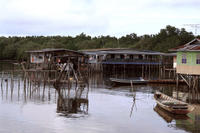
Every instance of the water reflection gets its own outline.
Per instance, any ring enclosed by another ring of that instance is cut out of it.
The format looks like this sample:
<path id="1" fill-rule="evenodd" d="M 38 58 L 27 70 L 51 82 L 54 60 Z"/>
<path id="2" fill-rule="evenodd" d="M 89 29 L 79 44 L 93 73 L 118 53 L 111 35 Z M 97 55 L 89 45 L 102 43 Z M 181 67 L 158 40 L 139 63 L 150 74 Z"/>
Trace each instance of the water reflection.
<path id="1" fill-rule="evenodd" d="M 75 91 L 76 94 L 78 90 L 80 90 L 80 94 L 79 95 L 75 94 L 75 96 L 72 96 L 73 92 L 69 92 L 68 90 L 68 93 L 71 93 L 66 95 L 66 91 L 65 90 L 63 91 L 58 91 L 57 109 L 57 113 L 62 113 L 61 115 L 69 116 L 69 114 L 75 113 L 88 114 L 88 98 L 83 96 L 83 92 L 84 88 L 80 88 L 76 90 Z"/>
<path id="2" fill-rule="evenodd" d="M 1 101 L 5 103 L 18 103 L 27 104 L 31 102 L 35 103 L 36 104 L 47 104 L 56 103 L 57 105 L 57 113 L 62 116 L 73 117 L 75 117 L 71 114 L 82 114 L 87 115 L 88 113 L 88 106 L 89 108 L 88 102 L 89 104 L 88 95 L 89 89 L 84 85 L 83 84 L 79 85 L 74 85 L 72 84 L 70 89 L 67 88 L 62 86 L 62 88 L 58 89 L 53 88 L 53 85 L 50 83 L 34 83 L 27 79 L 24 79 L 22 75 L 18 74 L 18 77 L 14 76 L 10 74 L 9 75 L 4 73 L 4 74 L 5 75 L 0 78 L 1 84 Z"/>
<path id="3" fill-rule="evenodd" d="M 175 115 L 164 110 L 157 105 L 154 107 L 154 111 L 166 121 L 167 123 L 171 123 L 173 119 L 174 120 L 186 120 L 190 118 L 186 115 Z"/>
<path id="4" fill-rule="evenodd" d="M 38 85 L 34 85 L 30 82 L 26 80 L 23 81 L 23 79 L 19 77 L 17 78 L 10 79 L 8 78 L 4 78 L 1 83 L 1 95 L 2 101 L 17 102 L 17 101 L 20 102 L 24 103 L 31 102 L 39 103 L 48 102 L 52 101 L 52 97 L 56 98 L 57 97 L 56 90 L 51 88 L 53 87 L 51 85 L 47 86 Z"/>
<path id="5" fill-rule="evenodd" d="M 108 93 L 106 94 L 125 96 L 126 96 L 131 98 L 132 96 L 134 101 L 135 100 L 130 106 L 130 117 L 134 119 L 137 117 L 137 114 L 141 107 L 140 105 L 143 101 L 149 103 L 148 100 L 152 101 L 151 102 L 155 102 L 153 98 L 153 95 L 156 90 L 158 90 L 170 96 L 186 102 L 190 101 L 190 98 L 188 92 L 186 92 L 187 88 L 186 86 L 182 86 L 177 91 L 176 86 L 172 85 L 165 85 L 161 86 L 155 85 L 146 86 L 136 85 L 131 88 L 131 86 L 119 87 L 109 88 L 109 91 L 105 90 L 103 91 L 101 90 L 102 93 Z M 192 104 L 195 108 L 192 112 L 187 115 L 175 115 L 164 110 L 158 106 L 154 103 L 154 107 L 151 109 L 161 118 L 162 118 L 169 128 L 174 129 L 179 131 L 181 130 L 194 133 L 199 133 L 200 131 L 200 105 L 198 104 Z M 145 96 L 141 97 L 141 92 L 143 96 L 145 93 Z M 149 111 L 144 111 L 145 114 Z M 135 96 L 134 98 L 134 93 L 132 92 L 135 92 Z M 146 107 L 149 104 L 145 104 Z M 157 118 L 153 119 L 151 120 L 153 121 Z M 152 97 L 153 101 L 150 100 Z"/>
<path id="6" fill-rule="evenodd" d="M 166 121 L 164 122 L 170 123 L 168 126 L 168 127 L 177 129 L 181 129 L 190 132 L 195 133 L 199 133 L 200 131 L 200 105 L 198 104 L 200 99 L 199 100 L 196 96 L 195 98 L 196 98 L 195 100 L 191 93 L 186 91 L 187 90 L 187 86 L 180 86 L 182 87 L 177 89 L 175 86 L 165 86 L 158 90 L 172 97 L 180 100 L 186 102 L 193 103 L 192 105 L 195 109 L 190 113 L 186 115 L 175 115 L 164 110 L 157 105 L 154 107 L 154 111 L 161 117 Z M 170 89 L 167 88 L 171 87 L 170 88 Z M 196 104 L 194 104 L 195 101 Z"/>
<path id="7" fill-rule="evenodd" d="M 182 129 L 189 132 L 195 133 L 199 133 L 200 131 L 200 115 L 199 111 L 200 106 L 198 105 L 199 106 L 192 105 L 195 106 L 195 111 L 194 111 L 187 116 L 188 115 L 175 115 L 164 110 L 157 105 L 156 106 L 155 108 L 154 106 L 154 111 L 161 117 L 166 121 L 164 122 L 171 123 L 167 126 L 171 128 Z"/>
<path id="8" fill-rule="evenodd" d="M 57 103 L 57 113 L 61 113 L 67 116 L 69 115 L 67 114 L 76 113 L 82 113 L 87 114 L 88 112 L 88 100 L 86 99 L 77 99 L 69 98 L 71 99 L 67 98 L 63 98 L 59 96 Z"/>
<path id="9" fill-rule="evenodd" d="M 188 114 L 188 115 L 190 119 L 184 120 L 185 121 L 180 120 L 176 120 L 176 128 L 179 128 L 189 132 L 195 133 L 199 133 L 200 131 L 200 105 L 192 105 L 196 108 L 195 109 L 192 113 Z M 173 124 L 172 126 L 174 126 Z"/>
<path id="10" fill-rule="evenodd" d="M 169 126 L 169 127 L 179 129 L 186 130 L 184 131 L 195 133 L 199 133 L 200 131 L 200 112 L 199 114 L 200 110 L 199 111 L 200 107 L 199 105 L 196 106 L 194 105 L 192 105 L 196 107 L 194 108 L 196 109 L 192 112 L 188 114 L 188 117 L 190 117 L 186 119 L 180 118 L 182 119 L 178 118 L 179 119 L 175 118 L 175 123 L 173 124 L 172 122 Z"/>
<path id="11" fill-rule="evenodd" d="M 0 102 L 1 107 L 0 114 L 0 132 L 10 133 L 11 132 L 28 132 L 32 133 L 36 132 L 51 133 L 63 133 L 67 132 L 76 133 L 92 132 L 101 133 L 106 132 L 113 133 L 120 132 L 118 133 L 145 132 L 152 133 L 156 132 L 175 133 L 190 133 L 188 132 L 196 133 L 200 132 L 200 104 L 195 104 L 195 110 L 189 114 L 184 118 L 171 115 L 162 110 L 157 109 L 156 103 L 153 97 L 154 90 L 162 90 L 165 94 L 182 99 L 187 101 L 188 98 L 187 89 L 180 89 L 185 87 L 184 86 L 177 89 L 172 85 L 168 86 L 154 85 L 143 86 L 141 85 L 127 86 L 115 88 L 110 88 L 104 84 L 104 79 L 101 74 L 90 77 L 90 89 L 85 86 L 80 86 L 72 85 L 71 89 L 68 89 L 67 85 L 63 85 L 59 91 L 56 90 L 50 82 L 45 83 L 41 82 L 40 84 L 24 80 L 22 73 L 14 75 L 13 76 L 9 73 L 4 72 L 4 76 L 0 72 L 0 97 L 1 95 Z"/>

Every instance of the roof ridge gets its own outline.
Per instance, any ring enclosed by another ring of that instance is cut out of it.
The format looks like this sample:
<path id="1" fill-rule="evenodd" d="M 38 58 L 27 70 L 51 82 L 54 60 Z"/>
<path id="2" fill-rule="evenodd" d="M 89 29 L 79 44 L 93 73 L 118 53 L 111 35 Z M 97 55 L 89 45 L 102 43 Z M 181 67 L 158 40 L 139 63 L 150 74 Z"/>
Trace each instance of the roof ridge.
<path id="1" fill-rule="evenodd" d="M 196 38 L 191 41 L 185 44 L 185 46 L 190 45 L 194 42 L 197 41 L 199 41 L 200 43 L 200 39 L 198 38 Z"/>

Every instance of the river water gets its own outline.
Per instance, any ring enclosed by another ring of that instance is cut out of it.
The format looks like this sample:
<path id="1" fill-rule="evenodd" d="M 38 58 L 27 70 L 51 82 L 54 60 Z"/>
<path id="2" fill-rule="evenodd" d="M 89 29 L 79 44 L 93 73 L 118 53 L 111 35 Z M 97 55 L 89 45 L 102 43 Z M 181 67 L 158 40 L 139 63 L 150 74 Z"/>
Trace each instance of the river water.
<path id="1" fill-rule="evenodd" d="M 194 133 L 200 133 L 200 105 L 195 104 L 196 109 L 185 117 L 176 117 L 158 108 L 153 97 L 154 92 L 157 90 L 162 90 L 167 94 L 172 95 L 176 93 L 174 90 L 175 86 L 147 85 L 145 86 L 135 85 L 132 90 L 130 86 L 120 87 L 115 87 L 115 88 L 105 85 L 102 75 L 95 75 L 90 78 L 90 82 L 88 98 L 89 103 L 87 109 L 83 108 L 82 111 L 75 113 L 65 113 L 65 111 L 59 111 L 58 102 L 59 96 L 56 90 L 51 84 L 47 84 L 46 87 L 40 86 L 35 89 L 34 87 L 27 89 L 23 89 L 28 87 L 28 83 L 24 88 L 23 76 L 22 74 L 14 74 L 12 82 L 11 79 L 12 75 L 6 72 L 9 65 L 1 63 L 0 81 L 1 85 L 0 98 L 0 132 L 5 133 L 35 133 L 39 132 L 44 133 L 118 133 L 187 133 L 191 132 Z M 133 94 L 136 98 L 134 103 Z"/>

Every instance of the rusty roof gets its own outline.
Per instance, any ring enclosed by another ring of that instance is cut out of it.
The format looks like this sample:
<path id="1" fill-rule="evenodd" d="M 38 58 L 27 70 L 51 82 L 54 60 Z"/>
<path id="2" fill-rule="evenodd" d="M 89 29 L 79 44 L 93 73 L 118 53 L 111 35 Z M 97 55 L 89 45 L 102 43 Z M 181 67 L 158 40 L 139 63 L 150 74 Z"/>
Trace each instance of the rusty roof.
<path id="1" fill-rule="evenodd" d="M 196 38 L 186 44 L 184 45 L 179 46 L 171 49 L 168 51 L 200 51 L 200 39 Z"/>

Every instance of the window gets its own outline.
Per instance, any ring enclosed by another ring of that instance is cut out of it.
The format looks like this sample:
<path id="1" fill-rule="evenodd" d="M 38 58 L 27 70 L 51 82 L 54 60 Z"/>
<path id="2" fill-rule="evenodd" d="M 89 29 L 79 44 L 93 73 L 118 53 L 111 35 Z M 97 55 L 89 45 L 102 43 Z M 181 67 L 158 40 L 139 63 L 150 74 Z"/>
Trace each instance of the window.
<path id="1" fill-rule="evenodd" d="M 129 58 L 132 59 L 133 59 L 133 55 L 130 55 Z"/>
<path id="2" fill-rule="evenodd" d="M 143 55 L 139 55 L 138 58 L 142 60 L 143 59 Z"/>
<path id="3" fill-rule="evenodd" d="M 115 57 L 115 55 L 113 54 L 111 54 L 111 59 L 114 59 Z"/>
<path id="4" fill-rule="evenodd" d="M 134 55 L 134 59 L 139 59 L 139 55 Z"/>
<path id="5" fill-rule="evenodd" d="M 200 54 L 197 54 L 196 59 L 196 64 L 200 64 Z"/>
<path id="6" fill-rule="evenodd" d="M 124 55 L 120 55 L 120 59 L 124 59 L 126 57 Z"/>
<path id="7" fill-rule="evenodd" d="M 187 62 L 186 54 L 182 54 L 182 64 L 186 64 Z"/>

